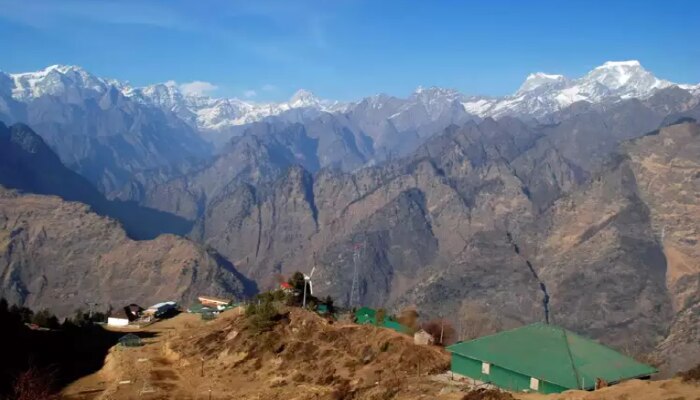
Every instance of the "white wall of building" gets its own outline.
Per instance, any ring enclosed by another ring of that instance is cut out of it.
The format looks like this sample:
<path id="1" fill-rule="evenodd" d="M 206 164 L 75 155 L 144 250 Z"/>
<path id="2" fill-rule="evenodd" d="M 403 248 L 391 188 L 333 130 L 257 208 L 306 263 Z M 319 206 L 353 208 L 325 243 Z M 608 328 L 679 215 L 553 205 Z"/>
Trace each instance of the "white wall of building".
<path id="1" fill-rule="evenodd" d="M 107 322 L 109 326 L 116 326 L 120 327 L 127 326 L 129 323 L 128 319 L 121 318 L 117 318 L 109 317 Z"/>

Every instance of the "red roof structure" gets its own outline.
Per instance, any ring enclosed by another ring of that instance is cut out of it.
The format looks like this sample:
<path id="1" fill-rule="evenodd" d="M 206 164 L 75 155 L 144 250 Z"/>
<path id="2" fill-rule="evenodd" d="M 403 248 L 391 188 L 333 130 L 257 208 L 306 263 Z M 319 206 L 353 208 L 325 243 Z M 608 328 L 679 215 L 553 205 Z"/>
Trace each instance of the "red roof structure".
<path id="1" fill-rule="evenodd" d="M 283 282 L 280 284 L 280 288 L 283 289 L 293 289 L 292 285 L 287 282 Z"/>

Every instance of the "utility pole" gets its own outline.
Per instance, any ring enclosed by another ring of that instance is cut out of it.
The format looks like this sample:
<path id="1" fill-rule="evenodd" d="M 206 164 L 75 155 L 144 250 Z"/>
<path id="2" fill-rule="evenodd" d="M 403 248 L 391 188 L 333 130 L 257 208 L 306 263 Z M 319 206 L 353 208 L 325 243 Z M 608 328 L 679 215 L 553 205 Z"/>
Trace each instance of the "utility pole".
<path id="1" fill-rule="evenodd" d="M 443 345 L 444 326 L 444 318 L 441 318 L 441 327 L 440 340 L 440 344 Z"/>

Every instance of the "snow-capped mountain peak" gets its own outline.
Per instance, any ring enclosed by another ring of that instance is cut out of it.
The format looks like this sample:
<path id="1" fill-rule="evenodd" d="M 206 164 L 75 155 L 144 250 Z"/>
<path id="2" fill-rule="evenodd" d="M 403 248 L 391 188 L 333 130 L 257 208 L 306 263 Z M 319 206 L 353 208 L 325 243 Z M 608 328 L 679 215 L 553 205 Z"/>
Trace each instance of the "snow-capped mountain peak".
<path id="1" fill-rule="evenodd" d="M 412 97 L 418 98 L 429 99 L 441 98 L 450 100 L 454 100 L 464 96 L 460 92 L 454 89 L 446 88 L 439 87 L 435 86 L 428 87 L 418 86 L 412 95 Z"/>
<path id="2" fill-rule="evenodd" d="M 57 96 L 66 95 L 70 97 L 85 95 L 89 92 L 104 93 L 110 85 L 106 81 L 91 74 L 80 67 L 69 65 L 52 65 L 40 71 L 14 74 L 10 74 L 15 86 L 12 91 L 13 97 L 19 100 L 25 100 L 31 98 L 39 97 L 46 94 Z"/>
<path id="3" fill-rule="evenodd" d="M 189 109 L 185 96 L 180 92 L 178 83 L 171 81 L 163 82 L 143 87 L 136 88 L 114 81 L 113 85 L 119 89 L 124 95 L 140 103 L 152 106 L 168 111 L 172 112 L 190 125 L 195 125 L 196 116 L 193 111 Z"/>
<path id="4" fill-rule="evenodd" d="M 541 73 L 530 74 L 515 95 L 495 99 L 473 98 L 462 103 L 466 111 L 484 117 L 496 117 L 504 115 L 526 115 L 532 117 L 540 117 L 559 110 L 579 101 L 586 101 L 592 103 L 615 102 L 622 99 L 635 98 L 645 99 L 651 96 L 658 90 L 674 85 L 673 83 L 656 77 L 644 68 L 638 60 L 610 61 L 592 70 L 579 79 L 568 79 L 561 75 L 553 75 Z"/>
<path id="5" fill-rule="evenodd" d="M 411 110 L 414 105 L 420 104 L 432 119 L 438 118 L 443 114 L 448 112 L 455 102 L 461 101 L 464 97 L 459 91 L 452 89 L 433 86 L 427 88 L 419 86 L 409 98 L 407 103 L 402 108 L 399 113 L 394 114 L 397 116 L 402 112 Z"/>
<path id="6" fill-rule="evenodd" d="M 304 89 L 298 89 L 289 100 L 288 105 L 292 108 L 315 107 L 320 106 L 320 101 L 311 91 Z"/>
<path id="7" fill-rule="evenodd" d="M 663 87 L 670 86 L 670 82 L 656 78 L 653 74 L 643 68 L 639 61 L 633 60 L 627 61 L 607 62 L 591 71 L 581 79 L 585 82 L 595 81 L 613 90 L 619 89 L 625 86 L 630 86 L 638 92 L 645 92 Z"/>
<path id="8" fill-rule="evenodd" d="M 607 61 L 600 65 L 594 68 L 594 70 L 601 69 L 609 69 L 632 68 L 643 68 L 641 63 L 637 60 L 627 60 L 625 61 Z"/>
<path id="9" fill-rule="evenodd" d="M 379 95 L 366 98 L 356 103 L 343 103 L 321 99 L 306 89 L 298 90 L 288 101 L 262 103 L 234 98 L 213 98 L 202 95 L 185 95 L 177 82 L 171 81 L 143 87 L 133 87 L 126 82 L 96 77 L 78 66 L 66 65 L 53 65 L 36 72 L 13 74 L 2 74 L 0 81 L 0 93 L 11 94 L 13 99 L 24 103 L 46 95 L 57 97 L 68 103 L 78 104 L 87 99 L 97 98 L 115 89 L 132 100 L 171 112 L 195 128 L 207 131 L 224 131 L 229 128 L 298 110 L 288 116 L 293 119 L 309 118 L 321 112 L 345 112 L 357 107 L 366 107 L 388 113 L 388 117 L 396 122 L 405 117 L 408 121 L 423 113 L 432 119 L 461 112 L 482 117 L 517 116 L 541 117 L 580 101 L 595 103 L 614 102 L 629 98 L 646 98 L 673 83 L 656 77 L 635 60 L 607 62 L 577 79 L 570 79 L 562 75 L 538 72 L 530 74 L 513 95 L 501 97 L 465 96 L 456 90 L 437 87 L 419 87 L 407 98 Z M 700 84 L 678 86 L 696 96 L 700 96 Z"/>
<path id="10" fill-rule="evenodd" d="M 641 68 L 641 63 L 637 60 L 627 60 L 625 61 L 607 61 L 602 65 L 595 68 L 596 69 L 601 69 L 618 68 L 622 67 Z"/>
<path id="11" fill-rule="evenodd" d="M 518 93 L 523 93 L 533 91 L 537 89 L 545 86 L 549 87 L 555 85 L 562 85 L 566 83 L 567 79 L 562 75 L 547 74 L 542 72 L 532 73 L 533 74 L 528 75 L 525 81 L 518 90 Z"/>

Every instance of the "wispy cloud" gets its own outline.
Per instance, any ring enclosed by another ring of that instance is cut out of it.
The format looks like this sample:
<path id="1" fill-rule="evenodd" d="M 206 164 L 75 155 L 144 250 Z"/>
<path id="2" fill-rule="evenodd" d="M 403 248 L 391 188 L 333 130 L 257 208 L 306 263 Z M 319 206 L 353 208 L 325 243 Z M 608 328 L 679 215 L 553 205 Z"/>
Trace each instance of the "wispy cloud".
<path id="1" fill-rule="evenodd" d="M 262 91 L 271 92 L 276 91 L 278 87 L 272 84 L 264 84 L 261 88 Z"/>
<path id="2" fill-rule="evenodd" d="M 191 20 L 174 10 L 155 3 L 105 0 L 101 1 L 69 0 L 54 1 L 50 0 L 19 1 L 15 0 L 0 0 L 0 6 L 3 10 L 1 17 L 21 23 L 39 29 L 47 29 L 62 25 L 69 21 L 83 21 L 113 24 L 121 24 L 144 25 L 164 28 L 185 30 L 193 28 Z"/>
<path id="3" fill-rule="evenodd" d="M 191 82 L 185 83 L 179 85 L 180 91 L 187 95 L 210 95 L 220 88 L 219 87 L 209 82 L 203 81 L 195 81 Z"/>
<path id="4" fill-rule="evenodd" d="M 243 93 L 243 95 L 247 98 L 252 98 L 257 96 L 257 91 L 253 90 L 245 90 Z"/>
<path id="5" fill-rule="evenodd" d="M 206 7 L 184 1 L 168 0 L 153 0 L 147 2 L 136 0 L 0 0 L 0 18 L 48 32 L 96 29 L 105 25 L 134 25 L 190 33 L 210 42 L 222 51 L 258 59 L 266 63 L 273 62 L 283 67 L 307 70 L 322 68 L 328 51 L 332 50 L 332 37 L 328 32 L 340 3 L 320 2 L 313 0 L 279 0 L 259 1 L 239 0 L 213 1 Z M 258 91 L 272 91 L 262 88 Z"/>

